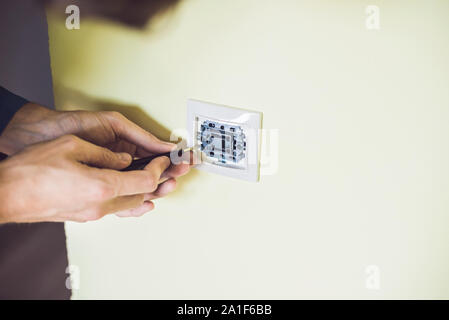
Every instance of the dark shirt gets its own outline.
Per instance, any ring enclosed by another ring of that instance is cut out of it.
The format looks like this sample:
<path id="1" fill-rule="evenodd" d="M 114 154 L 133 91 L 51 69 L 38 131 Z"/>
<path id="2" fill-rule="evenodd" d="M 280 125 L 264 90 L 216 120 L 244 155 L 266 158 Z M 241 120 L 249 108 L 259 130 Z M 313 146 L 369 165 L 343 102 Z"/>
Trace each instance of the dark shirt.
<path id="1" fill-rule="evenodd" d="M 0 113 L 0 135 L 14 115 L 19 108 L 28 102 L 27 100 L 8 91 L 4 88 L 0 86 L 0 108 L 1 106 Z"/>

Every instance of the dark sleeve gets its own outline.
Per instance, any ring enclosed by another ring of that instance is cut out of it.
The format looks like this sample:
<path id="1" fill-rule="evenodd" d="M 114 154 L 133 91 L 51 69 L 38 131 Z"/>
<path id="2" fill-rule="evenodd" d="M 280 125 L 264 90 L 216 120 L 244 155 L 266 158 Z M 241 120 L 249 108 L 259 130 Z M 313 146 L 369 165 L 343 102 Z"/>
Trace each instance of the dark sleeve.
<path id="1" fill-rule="evenodd" d="M 24 104 L 29 102 L 25 99 L 10 92 L 4 88 L 0 86 L 0 135 L 14 115 Z"/>

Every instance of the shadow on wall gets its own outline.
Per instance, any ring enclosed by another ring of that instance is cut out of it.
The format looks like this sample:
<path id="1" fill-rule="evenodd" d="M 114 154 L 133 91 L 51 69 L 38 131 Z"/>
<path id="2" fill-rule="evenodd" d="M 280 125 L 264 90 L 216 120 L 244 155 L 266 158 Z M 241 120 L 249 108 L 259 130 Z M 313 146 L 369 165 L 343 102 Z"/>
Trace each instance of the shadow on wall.
<path id="1" fill-rule="evenodd" d="M 135 0 L 98 0 L 94 1 L 88 0 L 45 0 L 47 7 L 51 10 L 60 14 L 65 12 L 65 8 L 70 5 L 77 5 L 83 13 L 83 17 L 94 17 L 107 19 L 116 22 L 132 27 L 139 28 L 143 28 L 148 22 L 152 18 L 158 14 L 166 13 L 168 11 L 176 7 L 180 0 L 153 0 L 149 1 Z"/>
<path id="2" fill-rule="evenodd" d="M 56 109 L 62 111 L 78 110 L 101 111 L 117 111 L 121 113 L 129 119 L 162 140 L 169 141 L 171 132 L 172 131 L 162 125 L 144 111 L 139 106 L 131 105 L 127 105 L 120 102 L 118 103 L 112 100 L 93 97 L 72 89 L 62 86 L 54 86 L 55 96 L 55 101 Z M 174 196 L 185 188 L 187 183 L 199 175 L 198 170 L 191 170 L 188 174 L 177 179 L 179 183 L 178 186 L 170 196 Z"/>

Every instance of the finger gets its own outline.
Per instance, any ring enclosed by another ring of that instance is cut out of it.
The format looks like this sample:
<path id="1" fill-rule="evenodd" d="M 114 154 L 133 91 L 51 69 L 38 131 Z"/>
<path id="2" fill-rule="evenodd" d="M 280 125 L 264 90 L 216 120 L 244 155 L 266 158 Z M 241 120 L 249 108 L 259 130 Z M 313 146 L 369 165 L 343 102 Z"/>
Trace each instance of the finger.
<path id="1" fill-rule="evenodd" d="M 161 182 L 166 180 L 170 178 L 176 178 L 184 175 L 188 173 L 193 163 L 192 159 L 193 159 L 194 156 L 192 151 L 190 151 L 188 155 L 189 158 L 188 163 L 182 162 L 178 164 L 173 164 L 165 171 L 161 177 Z"/>
<path id="2" fill-rule="evenodd" d="M 121 217 L 138 217 L 154 209 L 154 203 L 150 201 L 145 201 L 143 204 L 135 208 L 115 213 L 116 216 Z"/>
<path id="3" fill-rule="evenodd" d="M 151 161 L 145 166 L 144 171 L 157 172 L 158 181 L 159 179 L 165 170 L 167 170 L 171 164 L 169 157 L 165 156 L 161 156 L 155 158 Z"/>
<path id="4" fill-rule="evenodd" d="M 177 183 L 175 179 L 172 178 L 164 182 L 159 185 L 156 191 L 148 195 L 148 200 L 152 200 L 166 196 L 166 195 L 175 190 L 176 186 Z"/>
<path id="5" fill-rule="evenodd" d="M 131 155 L 131 156 L 135 156 L 137 147 L 133 144 L 125 140 L 120 140 L 117 142 L 113 142 L 103 146 L 114 152 L 125 152 Z"/>
<path id="6" fill-rule="evenodd" d="M 157 153 L 146 151 L 148 150 L 141 148 L 143 147 L 136 147 L 135 157 L 141 158 L 151 156 L 156 154 Z"/>
<path id="7" fill-rule="evenodd" d="M 123 211 L 135 208 L 141 206 L 146 200 L 150 200 L 150 194 L 138 194 L 136 195 L 120 196 L 103 203 L 101 207 L 100 211 L 104 213 L 104 215 Z"/>
<path id="8" fill-rule="evenodd" d="M 154 159 L 146 166 L 144 170 L 136 170 L 124 172 L 113 170 L 102 170 L 96 169 L 96 171 L 92 171 L 109 186 L 111 186 L 114 197 L 120 196 L 150 193 L 154 192 L 157 189 L 161 175 L 170 165 L 170 161 L 168 157 L 162 156 Z"/>
<path id="9" fill-rule="evenodd" d="M 163 181 L 172 178 L 176 178 L 184 175 L 188 173 L 190 169 L 191 166 L 189 164 L 185 164 L 173 165 L 173 164 L 162 174 L 161 179 Z"/>
<path id="10" fill-rule="evenodd" d="M 162 141 L 150 133 L 128 119 L 119 113 L 115 112 L 109 112 L 106 116 L 110 121 L 115 131 L 119 138 L 124 139 L 131 143 L 135 144 L 138 147 L 140 147 L 151 153 L 155 154 L 168 152 L 175 148 L 177 145 L 168 142 Z"/>
<path id="11" fill-rule="evenodd" d="M 67 149 L 69 154 L 76 160 L 85 164 L 96 167 L 101 168 L 114 169 L 118 170 L 126 167 L 132 162 L 132 157 L 126 153 L 115 153 L 106 148 L 101 147 L 86 141 L 74 136 L 69 135 L 62 138 L 63 144 Z"/>
<path id="12" fill-rule="evenodd" d="M 97 207 L 79 211 L 64 214 L 59 217 L 57 221 L 70 221 L 81 222 L 92 221 L 100 219 L 106 215 L 111 214 L 116 214 L 125 213 L 129 211 L 142 206 L 146 202 L 150 202 L 151 194 L 141 194 L 137 195 L 116 197 L 104 203 Z"/>

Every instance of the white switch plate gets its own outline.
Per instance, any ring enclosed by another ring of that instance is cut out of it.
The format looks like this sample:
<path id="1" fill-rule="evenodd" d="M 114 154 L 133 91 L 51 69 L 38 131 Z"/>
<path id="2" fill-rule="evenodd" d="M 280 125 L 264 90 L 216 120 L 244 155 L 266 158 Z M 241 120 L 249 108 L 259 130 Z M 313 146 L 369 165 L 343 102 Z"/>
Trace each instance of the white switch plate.
<path id="1" fill-rule="evenodd" d="M 262 113 L 190 99 L 187 103 L 187 117 L 188 145 L 198 150 L 204 149 L 201 155 L 201 164 L 197 165 L 198 169 L 239 179 L 256 182 L 259 181 L 260 171 L 260 130 L 262 126 Z"/>

